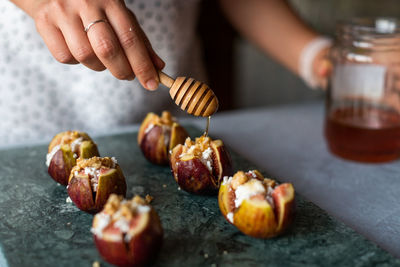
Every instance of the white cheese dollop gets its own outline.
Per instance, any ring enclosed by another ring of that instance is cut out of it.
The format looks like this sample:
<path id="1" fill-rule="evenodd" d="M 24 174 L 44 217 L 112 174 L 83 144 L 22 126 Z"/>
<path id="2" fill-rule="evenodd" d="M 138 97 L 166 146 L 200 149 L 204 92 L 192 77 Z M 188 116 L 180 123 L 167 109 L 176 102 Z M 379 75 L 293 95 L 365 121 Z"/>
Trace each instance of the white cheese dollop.
<path id="1" fill-rule="evenodd" d="M 102 236 L 102 233 L 105 227 L 106 228 L 108 226 L 111 220 L 111 217 L 107 214 L 103 213 L 99 213 L 95 215 L 97 222 L 96 226 L 91 228 L 91 232 L 96 235 L 100 237 Z"/>
<path id="2" fill-rule="evenodd" d="M 150 212 L 150 207 L 148 206 L 142 205 L 138 205 L 137 208 L 137 212 L 140 214 Z"/>
<path id="3" fill-rule="evenodd" d="M 55 146 L 51 151 L 51 152 L 46 155 L 46 165 L 49 167 L 50 164 L 52 159 L 54 156 L 58 151 L 59 149 L 60 151 L 61 146 L 59 145 Z"/>
<path id="4" fill-rule="evenodd" d="M 98 182 L 98 178 L 100 174 L 100 171 L 97 169 L 93 167 L 85 167 L 84 172 L 85 174 L 90 176 L 91 179 L 90 180 L 92 188 L 94 192 L 97 192 Z"/>
<path id="5" fill-rule="evenodd" d="M 113 160 L 113 164 L 112 168 L 115 168 L 118 163 L 115 157 L 111 157 L 112 162 Z"/>
<path id="6" fill-rule="evenodd" d="M 224 175 L 222 185 L 226 185 L 231 183 L 233 177 L 225 176 Z"/>
<path id="7" fill-rule="evenodd" d="M 154 128 L 154 124 L 150 124 L 150 126 L 149 124 L 144 133 L 146 134 Z"/>
<path id="8" fill-rule="evenodd" d="M 248 182 L 242 185 L 238 186 L 238 187 L 235 192 L 236 197 L 235 201 L 235 205 L 237 209 L 242 203 L 245 199 L 248 199 L 255 195 L 266 192 L 262 182 L 256 179 L 253 179 Z"/>
<path id="9" fill-rule="evenodd" d="M 71 141 L 70 148 L 71 146 L 71 151 L 76 152 L 83 141 L 83 139 L 84 138 L 80 137 L 78 138 L 72 142 Z"/>
<path id="10" fill-rule="evenodd" d="M 116 221 L 115 220 L 114 226 L 120 229 L 122 231 L 120 232 L 127 233 L 129 230 L 129 223 L 126 219 L 122 217 L 123 218 L 121 218 Z"/>
<path id="11" fill-rule="evenodd" d="M 200 160 L 201 160 L 203 164 L 207 167 L 210 172 L 212 172 L 212 160 L 211 156 L 213 151 L 212 150 L 209 146 L 205 151 L 202 152 L 202 156 Z"/>
<path id="12" fill-rule="evenodd" d="M 230 212 L 227 214 L 227 219 L 232 223 L 234 223 L 233 214 L 234 213 Z"/>

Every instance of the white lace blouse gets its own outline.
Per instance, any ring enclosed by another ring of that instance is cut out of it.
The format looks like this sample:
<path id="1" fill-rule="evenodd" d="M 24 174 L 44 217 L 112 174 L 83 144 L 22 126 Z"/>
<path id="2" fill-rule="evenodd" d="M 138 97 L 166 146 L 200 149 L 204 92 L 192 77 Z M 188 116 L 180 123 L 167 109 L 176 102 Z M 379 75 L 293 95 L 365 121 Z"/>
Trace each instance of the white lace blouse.
<path id="1" fill-rule="evenodd" d="M 36 30 L 33 20 L 9 1 L 3 0 L 0 3 L 0 146 L 37 141 L 50 138 L 58 132 L 73 129 L 88 131 L 90 133 L 103 132 L 121 125 L 126 125 L 141 121 L 146 113 L 151 111 L 158 112 L 163 109 L 176 109 L 169 96 L 167 88 L 161 87 L 155 92 L 149 92 L 142 88 L 137 81 L 119 81 L 107 71 L 95 72 L 81 65 L 65 65 L 58 62 L 53 58 Z M 127 6 L 134 12 L 156 51 L 166 63 L 165 72 L 173 76 L 189 76 L 204 80 L 200 51 L 196 35 L 197 13 L 199 0 L 126 0 Z"/>

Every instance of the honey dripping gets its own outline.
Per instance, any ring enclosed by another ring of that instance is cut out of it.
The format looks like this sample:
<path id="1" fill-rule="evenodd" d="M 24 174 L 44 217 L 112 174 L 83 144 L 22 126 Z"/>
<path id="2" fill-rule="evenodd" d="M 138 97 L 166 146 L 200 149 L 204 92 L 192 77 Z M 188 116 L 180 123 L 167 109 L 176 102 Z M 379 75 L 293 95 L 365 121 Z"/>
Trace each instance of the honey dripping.
<path id="1" fill-rule="evenodd" d="M 208 116 L 206 126 L 205 133 L 204 131 L 203 136 L 207 137 L 208 136 L 209 128 L 210 124 L 211 116 Z"/>

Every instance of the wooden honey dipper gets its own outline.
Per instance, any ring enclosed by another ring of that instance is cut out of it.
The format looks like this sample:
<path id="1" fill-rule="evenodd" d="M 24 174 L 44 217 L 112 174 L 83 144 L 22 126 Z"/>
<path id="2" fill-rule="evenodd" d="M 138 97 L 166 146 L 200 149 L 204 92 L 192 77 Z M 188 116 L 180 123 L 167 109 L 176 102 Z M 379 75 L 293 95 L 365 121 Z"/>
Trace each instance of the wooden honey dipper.
<path id="1" fill-rule="evenodd" d="M 160 82 L 164 85 L 170 88 L 169 93 L 171 97 L 178 106 L 183 110 L 192 115 L 197 116 L 208 117 L 212 115 L 217 111 L 218 107 L 218 100 L 213 91 L 205 84 L 201 82 L 194 80 L 193 78 L 181 77 L 176 78 L 175 80 L 163 72 L 159 71 Z"/>

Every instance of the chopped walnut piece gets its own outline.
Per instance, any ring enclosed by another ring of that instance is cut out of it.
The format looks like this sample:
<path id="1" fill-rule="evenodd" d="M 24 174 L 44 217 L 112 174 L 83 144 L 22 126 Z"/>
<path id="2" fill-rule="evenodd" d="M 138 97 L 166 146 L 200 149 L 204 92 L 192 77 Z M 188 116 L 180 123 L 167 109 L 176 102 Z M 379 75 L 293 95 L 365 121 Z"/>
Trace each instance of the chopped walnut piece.
<path id="1" fill-rule="evenodd" d="M 171 113 L 167 111 L 163 111 L 161 117 L 160 116 L 160 121 L 162 124 L 172 126 L 173 122 L 175 122 L 175 120 L 171 115 Z"/>
<path id="2" fill-rule="evenodd" d="M 76 171 L 78 171 L 87 167 L 92 167 L 98 169 L 102 167 L 110 168 L 114 168 L 115 166 L 115 159 L 108 157 L 91 157 L 93 158 L 85 159 L 79 159 L 78 158 L 76 167 L 80 168 Z"/>
<path id="3" fill-rule="evenodd" d="M 49 154 L 53 148 L 58 145 L 62 146 L 63 145 L 69 145 L 79 138 L 82 140 L 80 141 L 88 141 L 92 139 L 87 135 L 87 133 L 76 131 L 66 131 L 55 136 L 53 140 L 51 142 L 48 149 Z"/>
<path id="4" fill-rule="evenodd" d="M 154 197 L 147 194 L 145 197 L 146 202 L 149 204 L 151 203 L 154 198 Z"/>
<path id="5" fill-rule="evenodd" d="M 268 178 L 264 178 L 263 182 L 264 186 L 274 188 L 276 186 L 276 182 L 273 180 Z"/>
<path id="6" fill-rule="evenodd" d="M 232 188 L 235 190 L 241 185 L 245 183 L 249 180 L 249 177 L 242 171 L 238 171 L 233 177 L 231 183 Z"/>
<path id="7" fill-rule="evenodd" d="M 131 220 L 133 216 L 132 211 L 130 208 L 128 203 L 121 203 L 121 204 L 120 208 L 119 213 L 115 213 L 113 217 L 113 219 L 117 220 L 123 218 L 129 221 L 130 220 Z"/>
<path id="8" fill-rule="evenodd" d="M 197 138 L 193 141 L 192 141 L 189 136 L 185 141 L 185 145 L 183 147 L 182 153 L 182 157 L 185 155 L 193 155 L 196 157 L 202 157 L 202 153 L 208 149 L 212 140 L 208 137 L 202 136 L 198 138 Z"/>
<path id="9" fill-rule="evenodd" d="M 122 200 L 123 200 L 123 197 L 115 194 L 111 194 L 106 204 L 104 209 L 107 214 L 111 215 L 115 213 L 118 209 Z"/>
<path id="10" fill-rule="evenodd" d="M 110 216 L 111 216 L 113 221 L 115 220 L 124 219 L 130 221 L 136 213 L 140 213 L 140 207 L 144 206 L 149 207 L 148 202 L 139 196 L 136 195 L 132 200 L 124 200 L 122 196 L 119 196 L 115 194 L 111 194 L 104 208 L 104 212 Z"/>
<path id="11" fill-rule="evenodd" d="M 147 203 L 144 199 L 137 195 L 136 194 L 132 200 L 132 205 L 137 205 L 135 204 L 143 205 L 147 205 Z"/>

